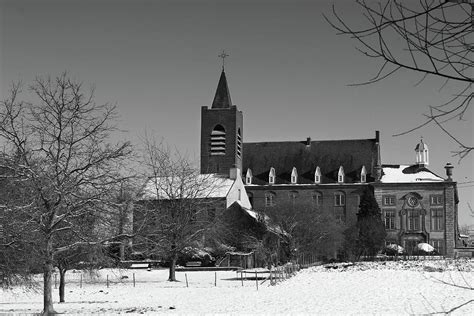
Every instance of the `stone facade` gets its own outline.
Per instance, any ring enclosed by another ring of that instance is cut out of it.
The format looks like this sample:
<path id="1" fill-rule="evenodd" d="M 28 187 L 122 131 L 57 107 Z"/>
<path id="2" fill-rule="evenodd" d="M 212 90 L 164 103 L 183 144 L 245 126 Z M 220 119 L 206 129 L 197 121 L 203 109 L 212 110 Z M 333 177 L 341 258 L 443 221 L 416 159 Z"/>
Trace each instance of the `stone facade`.
<path id="1" fill-rule="evenodd" d="M 455 183 L 446 181 L 447 182 L 423 183 L 373 183 L 376 199 L 382 211 L 382 215 L 387 231 L 387 243 L 393 243 L 398 244 L 405 248 L 409 253 L 413 251 L 413 247 L 422 242 L 430 244 L 436 248 L 439 253 L 450 257 L 454 256 L 457 206 L 455 191 Z"/>
<path id="2" fill-rule="evenodd" d="M 335 215 L 336 219 L 340 220 L 348 224 L 353 224 L 356 222 L 359 202 L 361 194 L 368 185 L 362 184 L 343 184 L 339 185 L 258 185 L 247 185 L 246 190 L 252 205 L 255 210 L 264 210 L 270 217 L 273 209 L 279 207 L 291 207 L 292 203 L 296 203 L 298 207 L 311 207 L 317 210 L 331 210 Z M 338 194 L 343 196 L 342 200 L 337 196 Z M 271 202 L 269 196 L 269 195 L 271 195 Z"/>

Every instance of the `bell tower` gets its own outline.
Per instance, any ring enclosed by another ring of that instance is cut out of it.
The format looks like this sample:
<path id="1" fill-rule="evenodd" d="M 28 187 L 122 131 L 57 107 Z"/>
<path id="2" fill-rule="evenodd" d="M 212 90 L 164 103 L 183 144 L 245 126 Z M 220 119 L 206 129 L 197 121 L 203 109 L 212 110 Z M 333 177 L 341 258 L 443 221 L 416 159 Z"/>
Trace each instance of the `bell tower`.
<path id="1" fill-rule="evenodd" d="M 242 171 L 243 141 L 243 114 L 232 103 L 225 73 L 223 66 L 214 99 L 210 108 L 204 105 L 201 109 L 201 145 L 200 162 L 201 166 L 200 170 L 201 174 L 215 173 L 226 174 L 228 175 L 231 168 L 237 168 Z"/>

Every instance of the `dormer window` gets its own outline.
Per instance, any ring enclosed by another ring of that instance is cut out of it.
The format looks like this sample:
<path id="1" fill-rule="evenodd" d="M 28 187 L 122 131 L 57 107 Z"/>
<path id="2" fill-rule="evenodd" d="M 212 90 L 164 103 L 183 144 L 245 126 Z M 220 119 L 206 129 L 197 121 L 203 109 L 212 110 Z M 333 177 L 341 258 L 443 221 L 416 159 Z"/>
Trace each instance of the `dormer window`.
<path id="1" fill-rule="evenodd" d="M 275 169 L 272 167 L 271 166 L 269 173 L 269 184 L 275 184 Z"/>
<path id="2" fill-rule="evenodd" d="M 344 170 L 342 166 L 341 165 L 338 172 L 338 183 L 344 183 L 344 177 L 345 179 Z"/>
<path id="3" fill-rule="evenodd" d="M 365 183 L 366 181 L 366 174 L 367 174 L 365 166 L 362 166 L 361 175 L 360 174 L 361 183 Z"/>
<path id="4" fill-rule="evenodd" d="M 317 184 L 321 183 L 321 172 L 319 166 L 318 166 L 315 171 L 314 183 L 315 182 Z"/>
<path id="5" fill-rule="evenodd" d="M 297 184 L 298 177 L 297 170 L 294 166 L 291 173 L 291 183 L 293 184 Z"/>
<path id="6" fill-rule="evenodd" d="M 246 185 L 248 185 L 252 184 L 252 172 L 250 168 L 248 170 L 247 168 L 246 178 L 245 176 L 245 181 Z"/>

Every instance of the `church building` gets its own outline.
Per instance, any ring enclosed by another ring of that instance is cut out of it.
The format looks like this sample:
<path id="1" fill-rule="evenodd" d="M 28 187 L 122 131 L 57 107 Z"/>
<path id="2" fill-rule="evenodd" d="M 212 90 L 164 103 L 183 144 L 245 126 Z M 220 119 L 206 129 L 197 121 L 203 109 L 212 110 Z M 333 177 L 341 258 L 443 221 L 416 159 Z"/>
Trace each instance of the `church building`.
<path id="1" fill-rule="evenodd" d="M 401 245 L 410 254 L 418 243 L 429 243 L 441 254 L 450 257 L 454 257 L 457 223 L 457 206 L 458 202 L 456 184 L 452 178 L 452 165 L 446 164 L 446 177 L 437 175 L 428 169 L 429 161 L 428 147 L 422 139 L 416 146 L 413 165 L 386 165 L 381 162 L 381 143 L 379 131 L 375 131 L 373 138 L 361 139 L 327 140 L 314 140 L 309 137 L 300 140 L 279 142 L 245 142 L 244 133 L 243 114 L 232 102 L 224 68 L 222 70 L 215 95 L 211 106 L 202 106 L 201 111 L 201 137 L 200 168 L 201 174 L 229 174 L 238 170 L 242 178 L 247 196 L 252 208 L 271 216 L 271 211 L 275 206 L 296 203 L 311 203 L 317 209 L 333 211 L 335 219 L 349 224 L 356 223 L 360 197 L 365 188 L 371 186 L 381 210 L 387 233 L 386 242 Z"/>

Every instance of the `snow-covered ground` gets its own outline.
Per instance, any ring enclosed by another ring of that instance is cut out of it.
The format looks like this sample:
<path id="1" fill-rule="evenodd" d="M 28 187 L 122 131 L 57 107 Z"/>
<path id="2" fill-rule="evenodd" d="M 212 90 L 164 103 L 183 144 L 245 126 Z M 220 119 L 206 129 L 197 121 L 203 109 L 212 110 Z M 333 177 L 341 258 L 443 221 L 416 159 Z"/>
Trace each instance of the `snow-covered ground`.
<path id="1" fill-rule="evenodd" d="M 297 275 L 274 286 L 269 286 L 269 281 L 262 283 L 261 279 L 257 291 L 255 279 L 241 280 L 234 271 L 217 271 L 217 285 L 215 285 L 215 272 L 178 272 L 177 277 L 181 282 L 167 283 L 167 270 L 102 270 L 96 275 L 83 275 L 81 288 L 80 273 L 69 273 L 69 283 L 66 287 L 66 303 L 55 303 L 56 311 L 68 314 L 98 314 L 102 315 L 171 313 L 176 314 L 284 314 L 293 313 L 342 315 L 355 314 L 371 315 L 390 314 L 423 314 L 447 312 L 466 302 L 470 303 L 454 310 L 452 314 L 472 314 L 474 307 L 474 261 L 445 261 L 365 263 L 331 265 L 314 267 L 300 271 Z M 36 293 L 17 287 L 10 291 L 0 292 L 0 313 L 18 313 L 25 314 L 39 312 L 42 306 L 42 297 L 40 292 Z M 133 273 L 137 284 L 133 286 Z M 185 287 L 187 276 L 189 287 Z M 58 290 L 54 290 L 55 300 Z M 108 274 L 109 288 L 106 282 Z"/>

